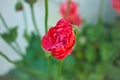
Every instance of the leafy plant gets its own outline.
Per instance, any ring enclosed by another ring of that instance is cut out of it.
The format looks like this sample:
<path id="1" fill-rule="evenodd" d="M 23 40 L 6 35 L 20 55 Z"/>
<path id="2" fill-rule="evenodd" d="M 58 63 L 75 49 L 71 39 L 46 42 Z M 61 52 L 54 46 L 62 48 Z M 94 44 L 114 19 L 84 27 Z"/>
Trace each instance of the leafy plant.
<path id="1" fill-rule="evenodd" d="M 22 60 L 17 61 L 13 61 L 11 60 L 5 55 L 0 51 L 0 55 L 4 57 L 10 63 L 15 65 L 15 68 L 5 75 L 0 77 L 0 79 L 13 80 L 120 80 L 120 75 L 119 77 L 120 71 L 120 21 L 120 17 L 118 16 L 116 20 L 112 23 L 107 23 L 102 21 L 101 14 L 100 14 L 98 18 L 98 22 L 95 26 L 95 24 L 89 24 L 85 21 L 79 31 L 79 27 L 73 26 L 74 32 L 76 35 L 76 45 L 75 45 L 72 53 L 62 61 L 59 61 L 47 52 L 42 49 L 41 43 L 42 39 L 38 29 L 34 14 L 34 3 L 38 1 L 36 0 L 25 0 L 30 6 L 32 19 L 33 21 L 34 27 L 36 31 L 31 33 L 29 36 L 27 30 L 27 25 L 25 25 L 25 28 L 23 38 L 27 40 L 28 46 L 26 47 L 26 51 L 24 55 L 16 41 L 18 35 L 17 31 L 18 27 L 17 26 L 13 28 L 8 28 L 8 27 L 2 15 L 0 15 L 0 18 L 4 25 L 7 31 L 3 33 L 0 34 L 0 35 L 13 50 L 17 53 L 19 53 L 22 58 Z M 47 32 L 48 28 L 48 0 L 44 0 L 45 2 L 45 32 Z M 23 1 L 21 1 L 19 5 L 17 1 L 18 6 L 17 7 L 17 8 L 21 5 L 23 5 Z M 25 15 L 24 6 L 22 6 L 23 8 L 24 17 L 25 19 Z M 18 47 L 13 47 L 12 43 L 16 44 L 17 46 Z M 25 24 L 27 24 L 26 21 Z M 101 7 L 100 10 L 101 12 Z"/>

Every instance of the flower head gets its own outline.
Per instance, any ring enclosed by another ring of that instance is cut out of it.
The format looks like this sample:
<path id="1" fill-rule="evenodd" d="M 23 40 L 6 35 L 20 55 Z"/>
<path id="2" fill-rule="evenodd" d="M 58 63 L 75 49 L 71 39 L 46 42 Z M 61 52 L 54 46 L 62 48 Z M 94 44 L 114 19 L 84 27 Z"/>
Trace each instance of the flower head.
<path id="1" fill-rule="evenodd" d="M 65 19 L 68 20 L 73 24 L 79 26 L 81 25 L 82 21 L 82 19 L 80 15 L 76 14 L 69 14 L 67 18 Z M 63 17 L 65 18 L 64 15 Z"/>
<path id="2" fill-rule="evenodd" d="M 22 11 L 23 10 L 23 6 L 22 2 L 18 1 L 15 6 L 15 10 L 18 11 Z"/>
<path id="3" fill-rule="evenodd" d="M 120 14 L 120 0 L 111 0 L 113 9 L 119 14 Z"/>
<path id="4" fill-rule="evenodd" d="M 69 6 L 69 8 L 68 14 L 76 14 L 78 11 L 78 5 L 73 1 L 69 2 L 68 0 L 67 1 L 61 4 L 60 7 L 60 13 L 64 15 L 65 14 L 67 14 L 67 10 Z"/>
<path id="5" fill-rule="evenodd" d="M 76 3 L 72 0 L 67 0 L 67 1 L 61 4 L 60 7 L 60 13 L 63 18 L 70 21 L 72 24 L 79 26 L 81 25 L 82 19 L 80 15 L 78 13 L 78 7 L 77 3 Z"/>
<path id="6" fill-rule="evenodd" d="M 62 60 L 68 55 L 72 52 L 72 47 L 74 46 L 75 42 L 75 35 L 73 30 L 72 27 L 71 23 L 69 21 L 62 19 L 56 24 L 56 26 L 50 28 L 48 32 L 43 36 L 42 41 L 42 47 L 46 50 L 48 51 L 55 57 L 59 60 Z"/>

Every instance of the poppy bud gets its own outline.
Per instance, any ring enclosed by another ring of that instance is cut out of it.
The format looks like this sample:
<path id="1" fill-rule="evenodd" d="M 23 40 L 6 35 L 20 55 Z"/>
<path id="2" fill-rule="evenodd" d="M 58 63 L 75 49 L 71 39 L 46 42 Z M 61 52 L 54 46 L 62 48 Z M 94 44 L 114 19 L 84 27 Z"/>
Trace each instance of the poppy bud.
<path id="1" fill-rule="evenodd" d="M 23 6 L 22 2 L 18 1 L 15 6 L 15 10 L 18 11 L 22 11 L 23 10 Z"/>
<path id="2" fill-rule="evenodd" d="M 37 0 L 25 0 L 26 2 L 30 4 L 34 4 Z"/>

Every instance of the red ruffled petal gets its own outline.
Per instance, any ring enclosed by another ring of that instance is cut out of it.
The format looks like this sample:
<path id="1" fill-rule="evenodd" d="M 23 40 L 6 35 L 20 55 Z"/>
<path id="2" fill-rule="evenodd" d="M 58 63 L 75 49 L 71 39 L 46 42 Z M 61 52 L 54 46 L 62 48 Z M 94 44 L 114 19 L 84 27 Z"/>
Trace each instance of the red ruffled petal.
<path id="1" fill-rule="evenodd" d="M 43 36 L 42 41 L 42 46 L 45 50 L 49 51 L 49 50 L 53 45 L 53 44 L 50 40 L 48 34 L 44 35 L 46 36 Z"/>
<path id="2" fill-rule="evenodd" d="M 66 58 L 72 51 L 70 48 L 69 50 L 68 50 L 64 52 L 58 53 L 59 55 L 54 56 L 59 60 L 62 60 Z"/>
<path id="3" fill-rule="evenodd" d="M 48 51 L 55 57 L 59 60 L 63 60 L 66 56 L 72 52 L 72 48 L 75 42 L 75 38 L 74 31 L 73 31 L 71 23 L 68 21 L 63 19 L 59 21 L 58 22 L 56 26 L 49 29 L 49 30 L 45 35 L 44 37 L 43 35 L 42 42 L 42 47 L 46 50 Z"/>

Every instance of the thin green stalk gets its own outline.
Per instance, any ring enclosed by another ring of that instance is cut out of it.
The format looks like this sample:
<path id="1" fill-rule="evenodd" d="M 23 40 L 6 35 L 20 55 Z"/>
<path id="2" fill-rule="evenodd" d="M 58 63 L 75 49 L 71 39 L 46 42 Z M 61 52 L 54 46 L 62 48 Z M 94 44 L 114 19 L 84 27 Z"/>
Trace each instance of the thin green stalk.
<path id="1" fill-rule="evenodd" d="M 12 61 L 0 51 L 0 55 L 6 59 L 9 63 L 16 64 L 14 61 Z"/>
<path id="2" fill-rule="evenodd" d="M 45 0 L 45 32 L 47 32 L 48 28 L 48 13 L 49 15 L 48 8 L 48 0 Z"/>
<path id="3" fill-rule="evenodd" d="M 22 50 L 20 46 L 16 40 L 15 42 L 14 42 L 17 47 L 20 51 L 21 55 L 22 54 Z"/>
<path id="4" fill-rule="evenodd" d="M 61 80 L 61 79 L 62 67 L 63 63 L 64 62 L 60 61 L 58 67 L 58 78 L 56 79 Z"/>
<path id="5" fill-rule="evenodd" d="M 21 56 L 23 57 L 23 54 L 14 47 L 14 46 L 10 44 L 4 39 L 5 42 L 17 53 Z M 1 36 L 1 38 L 2 38 L 2 37 Z"/>
<path id="6" fill-rule="evenodd" d="M 9 29 L 7 23 L 6 23 L 4 18 L 3 18 L 1 14 L 0 13 L 0 17 L 3 23 L 3 24 L 8 32 L 9 32 Z M 17 50 L 16 49 L 16 48 L 9 43 L 5 40 L 3 40 L 7 42 L 6 43 L 17 53 L 20 53 L 22 56 L 22 52 Z M 17 43 L 17 42 L 14 43 L 18 46 L 19 46 Z M 19 50 L 19 47 L 18 48 Z"/>
<path id="7" fill-rule="evenodd" d="M 98 17 L 98 23 L 97 21 L 98 25 L 102 20 L 102 16 L 104 7 L 104 0 L 100 0 L 100 4 Z"/>
<path id="8" fill-rule="evenodd" d="M 45 24 L 44 22 L 45 26 L 45 34 L 48 30 L 48 13 L 49 15 L 48 7 L 48 0 L 45 0 L 44 4 L 45 2 L 44 6 L 45 4 Z M 48 80 L 50 76 L 50 71 L 51 73 L 50 68 L 50 57 L 47 58 L 48 62 L 47 60 L 48 64 Z"/>
<path id="9" fill-rule="evenodd" d="M 68 0 L 67 5 L 67 7 L 65 15 L 65 19 L 67 19 L 70 11 L 71 0 Z"/>
<path id="10" fill-rule="evenodd" d="M 0 13 L 0 17 L 7 31 L 8 30 L 9 32 L 9 29 L 6 22 L 5 21 L 2 15 Z"/>
<path id="11" fill-rule="evenodd" d="M 23 12 L 23 17 L 25 29 L 26 33 L 28 31 L 27 28 L 28 27 L 27 22 L 26 12 L 24 8 L 23 10 L 22 14 Z"/>
<path id="12" fill-rule="evenodd" d="M 8 43 L 9 46 L 17 53 L 21 56 L 23 56 L 21 52 L 17 50 L 14 46 Z"/>
<path id="13" fill-rule="evenodd" d="M 33 5 L 30 5 L 31 13 L 32 18 L 35 30 L 36 30 L 38 36 L 40 36 L 39 30 L 37 26 L 37 24 L 35 18 L 34 10 Z"/>
<path id="14" fill-rule="evenodd" d="M 47 58 L 47 62 L 48 68 L 48 80 L 49 80 L 50 76 L 51 76 L 50 69 L 50 58 Z"/>
<path id="15" fill-rule="evenodd" d="M 27 33 L 27 26 L 28 28 L 27 20 L 26 13 L 22 0 L 18 0 L 22 3 L 23 7 L 23 11 L 22 9 L 23 13 L 22 11 L 23 16 L 24 26 L 25 26 L 25 30 Z"/>

